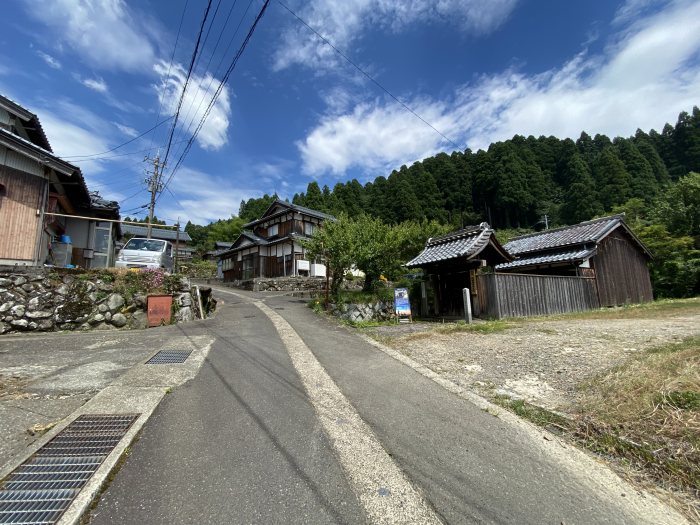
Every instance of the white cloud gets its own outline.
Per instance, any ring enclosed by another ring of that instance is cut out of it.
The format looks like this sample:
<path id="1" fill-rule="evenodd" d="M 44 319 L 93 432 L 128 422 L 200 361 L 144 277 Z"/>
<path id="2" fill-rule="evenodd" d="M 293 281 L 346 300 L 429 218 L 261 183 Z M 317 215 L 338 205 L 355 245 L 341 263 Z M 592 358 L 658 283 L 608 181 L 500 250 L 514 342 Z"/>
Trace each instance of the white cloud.
<path id="1" fill-rule="evenodd" d="M 157 210 L 157 215 L 174 219 L 179 216 L 182 224 L 189 220 L 198 224 L 206 224 L 212 221 L 238 214 L 241 201 L 260 196 L 260 190 L 242 189 L 240 184 L 228 178 L 210 175 L 200 171 L 183 167 L 176 174 L 171 183 L 171 190 L 177 197 L 177 203 L 173 200 L 171 195 L 166 191 L 163 197 L 163 202 Z"/>
<path id="2" fill-rule="evenodd" d="M 139 132 L 135 129 L 129 126 L 118 123 L 115 122 L 114 124 L 117 128 L 120 131 L 125 135 L 131 138 L 136 138 L 139 134 Z"/>
<path id="3" fill-rule="evenodd" d="M 188 136 L 195 130 L 206 110 L 209 103 L 221 83 L 207 72 L 204 76 L 192 74 L 186 90 L 179 119 L 179 125 L 181 129 L 185 130 Z M 227 133 L 231 111 L 228 87 L 223 87 L 219 96 L 197 137 L 197 142 L 205 150 L 216 150 L 222 148 L 227 142 Z M 186 70 L 181 66 L 176 64 L 169 68 L 166 62 L 161 61 L 154 66 L 154 70 L 161 78 L 160 84 L 153 87 L 157 92 L 164 114 L 174 115 L 186 80 Z M 167 76 L 170 68 L 170 77 Z"/>
<path id="4" fill-rule="evenodd" d="M 305 172 L 315 176 L 327 171 L 341 176 L 349 168 L 357 167 L 365 170 L 385 172 L 392 167 L 419 159 L 438 151 L 440 138 L 432 129 L 424 125 L 398 104 L 381 105 L 376 103 L 356 105 L 352 113 L 326 118 L 301 142 L 297 144 L 301 152 Z M 415 111 L 445 134 L 456 129 L 456 123 L 443 104 L 417 99 L 413 104 Z"/>
<path id="5" fill-rule="evenodd" d="M 61 157 L 68 157 L 103 152 L 110 148 L 109 143 L 105 137 L 89 126 L 84 127 L 73 123 L 79 120 L 69 120 L 49 110 L 43 110 L 37 107 L 36 111 L 55 154 Z M 75 162 L 81 169 L 89 184 L 91 176 L 104 170 L 103 162 L 96 160 L 87 160 L 83 162 Z M 67 158 L 70 163 L 75 159 Z"/>
<path id="6" fill-rule="evenodd" d="M 48 66 L 54 69 L 61 69 L 62 65 L 59 61 L 52 56 L 40 50 L 37 50 L 36 53 Z"/>
<path id="7" fill-rule="evenodd" d="M 75 51 L 91 66 L 103 69 L 116 69 L 128 71 L 149 70 L 154 61 L 153 33 L 140 15 L 133 13 L 123 0 L 53 0 L 49 2 L 38 2 L 31 0 L 25 0 L 25 6 L 31 15 L 53 29 L 57 38 Z"/>
<path id="8" fill-rule="evenodd" d="M 637 129 L 659 128 L 666 122 L 675 122 L 679 112 L 698 104 L 697 95 L 700 91 L 700 2 L 675 2 L 666 10 L 636 21 L 622 31 L 602 55 L 592 56 L 584 51 L 557 69 L 529 76 L 515 70 L 483 77 L 456 90 L 449 100 L 440 101 L 421 99 L 407 100 L 408 105 L 448 137 L 473 149 L 488 147 L 491 142 L 510 138 L 514 135 L 550 135 L 577 138 L 582 130 L 614 136 L 630 136 Z M 333 108 L 298 146 L 301 153 L 305 172 L 315 176 L 328 172 L 339 175 L 352 168 L 384 174 L 390 169 L 433 154 L 438 150 L 454 150 L 453 146 L 394 102 L 375 101 L 371 104 L 360 104 L 339 116 Z"/>
<path id="9" fill-rule="evenodd" d="M 435 20 L 455 25 L 472 34 L 488 34 L 497 28 L 509 17 L 518 0 L 492 0 L 485 2 L 478 0 L 415 0 L 408 2 L 401 0 L 347 0 L 343 2 L 332 0 L 311 0 L 299 13 L 300 17 L 337 47 L 344 51 L 366 31 L 372 28 L 388 29 L 397 32 L 412 24 Z M 334 51 L 294 19 L 288 28 L 282 32 L 280 45 L 274 56 L 274 68 L 278 70 L 297 64 L 319 69 L 336 63 L 337 58 Z"/>
<path id="10" fill-rule="evenodd" d="M 81 78 L 80 81 L 81 83 L 90 89 L 103 94 L 109 91 L 108 87 L 106 83 L 103 79 L 98 77 L 99 78 Z"/>

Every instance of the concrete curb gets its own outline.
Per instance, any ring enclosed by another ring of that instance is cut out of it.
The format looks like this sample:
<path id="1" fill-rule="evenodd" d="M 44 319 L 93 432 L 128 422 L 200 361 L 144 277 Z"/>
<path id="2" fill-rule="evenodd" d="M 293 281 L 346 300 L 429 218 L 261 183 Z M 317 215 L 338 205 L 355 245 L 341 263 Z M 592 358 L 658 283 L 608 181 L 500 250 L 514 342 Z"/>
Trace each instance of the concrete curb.
<path id="1" fill-rule="evenodd" d="M 4 479 L 77 418 L 85 414 L 106 414 L 139 413 L 140 415 L 114 449 L 106 458 L 58 521 L 59 525 L 77 525 L 96 499 L 101 493 L 111 473 L 118 465 L 121 458 L 134 441 L 143 427 L 170 389 L 182 385 L 194 378 L 203 364 L 215 339 L 205 336 L 183 338 L 182 344 L 177 349 L 191 349 L 192 353 L 184 364 L 166 365 L 145 365 L 146 359 L 113 381 L 90 400 L 62 420 L 44 435 L 7 463 L 0 472 L 0 480 Z"/>

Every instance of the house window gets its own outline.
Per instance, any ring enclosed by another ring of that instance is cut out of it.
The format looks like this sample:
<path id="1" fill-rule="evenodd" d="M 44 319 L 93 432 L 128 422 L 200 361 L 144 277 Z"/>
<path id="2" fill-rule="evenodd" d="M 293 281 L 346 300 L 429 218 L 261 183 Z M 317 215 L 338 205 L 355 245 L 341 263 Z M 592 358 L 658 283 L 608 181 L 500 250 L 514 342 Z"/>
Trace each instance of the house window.
<path id="1" fill-rule="evenodd" d="M 306 222 L 304 224 L 304 234 L 309 236 L 313 235 L 314 232 L 316 228 L 316 225 L 312 223 Z"/>
<path id="2" fill-rule="evenodd" d="M 267 231 L 268 237 L 272 237 L 278 235 L 278 225 L 276 224 L 268 227 L 268 233 Z"/>

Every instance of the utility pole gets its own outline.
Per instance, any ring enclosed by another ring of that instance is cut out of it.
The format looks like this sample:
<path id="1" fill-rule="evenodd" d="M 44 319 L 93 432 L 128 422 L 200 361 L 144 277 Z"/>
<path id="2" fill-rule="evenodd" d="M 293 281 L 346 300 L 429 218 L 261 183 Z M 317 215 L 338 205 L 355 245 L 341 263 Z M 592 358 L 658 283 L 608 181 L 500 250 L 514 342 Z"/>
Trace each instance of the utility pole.
<path id="1" fill-rule="evenodd" d="M 176 240 L 175 244 L 174 265 L 174 272 L 179 274 L 179 248 L 180 228 L 180 221 L 178 216 L 178 220 L 176 224 Z"/>
<path id="2" fill-rule="evenodd" d="M 148 190 L 151 194 L 149 206 L 149 215 L 147 227 L 147 238 L 150 239 L 152 231 L 152 225 L 157 194 L 163 190 L 163 186 L 161 181 L 162 171 L 166 164 L 161 164 L 159 154 L 152 160 L 154 168 L 152 172 L 147 172 L 150 176 L 144 179 L 148 186 Z M 147 156 L 145 160 L 150 162 L 151 161 Z"/>

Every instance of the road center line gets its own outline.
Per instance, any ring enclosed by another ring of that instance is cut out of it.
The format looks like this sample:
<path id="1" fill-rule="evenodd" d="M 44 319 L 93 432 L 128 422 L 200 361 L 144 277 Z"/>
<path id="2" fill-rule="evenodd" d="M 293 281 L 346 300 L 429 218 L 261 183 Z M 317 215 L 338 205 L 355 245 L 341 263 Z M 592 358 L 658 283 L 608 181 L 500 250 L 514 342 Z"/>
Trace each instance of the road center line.
<path id="1" fill-rule="evenodd" d="M 369 426 L 362 419 L 297 333 L 286 320 L 260 301 L 254 301 L 254 305 L 258 308 L 271 320 L 284 344 L 299 375 L 321 423 L 354 490 L 372 523 L 391 524 L 406 523 L 439 524 L 440 520 L 416 489 L 383 448 Z"/>

